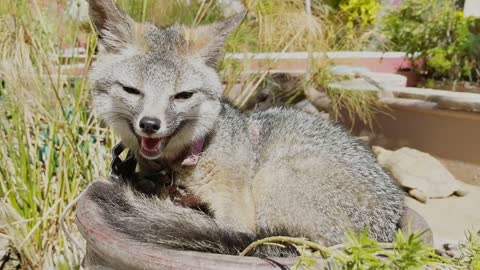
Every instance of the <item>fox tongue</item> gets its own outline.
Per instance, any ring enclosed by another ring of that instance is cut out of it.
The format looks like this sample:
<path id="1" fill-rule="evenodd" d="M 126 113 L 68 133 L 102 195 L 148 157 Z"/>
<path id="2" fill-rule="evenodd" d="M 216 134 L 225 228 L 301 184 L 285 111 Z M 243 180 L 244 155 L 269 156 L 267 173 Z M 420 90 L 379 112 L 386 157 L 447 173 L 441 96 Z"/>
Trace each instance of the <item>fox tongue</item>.
<path id="1" fill-rule="evenodd" d="M 143 148 L 148 151 L 153 151 L 157 150 L 160 145 L 161 141 L 161 139 L 157 138 L 144 138 L 146 137 L 142 138 L 142 148 Z"/>

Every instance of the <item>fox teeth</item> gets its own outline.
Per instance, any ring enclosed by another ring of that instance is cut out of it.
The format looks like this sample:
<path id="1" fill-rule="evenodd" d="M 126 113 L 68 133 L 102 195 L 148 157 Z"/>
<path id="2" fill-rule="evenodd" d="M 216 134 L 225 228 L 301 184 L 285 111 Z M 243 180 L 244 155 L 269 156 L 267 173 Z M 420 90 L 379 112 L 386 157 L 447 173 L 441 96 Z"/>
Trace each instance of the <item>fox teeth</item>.
<path id="1" fill-rule="evenodd" d="M 162 141 L 160 138 L 148 138 L 144 137 L 143 139 L 142 137 L 141 144 L 143 149 L 149 151 L 155 151 L 159 149 Z"/>

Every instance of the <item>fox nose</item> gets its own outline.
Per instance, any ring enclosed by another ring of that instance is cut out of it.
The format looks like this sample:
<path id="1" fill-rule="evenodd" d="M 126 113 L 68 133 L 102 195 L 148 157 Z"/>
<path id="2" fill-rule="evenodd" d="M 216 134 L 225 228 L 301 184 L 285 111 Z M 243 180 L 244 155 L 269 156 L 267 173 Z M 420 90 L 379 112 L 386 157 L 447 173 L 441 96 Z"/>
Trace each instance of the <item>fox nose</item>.
<path id="1" fill-rule="evenodd" d="M 142 131 L 148 134 L 152 134 L 158 131 L 160 128 L 161 123 L 159 119 L 158 118 L 148 117 L 144 117 L 140 120 L 139 124 L 139 128 L 140 127 Z"/>

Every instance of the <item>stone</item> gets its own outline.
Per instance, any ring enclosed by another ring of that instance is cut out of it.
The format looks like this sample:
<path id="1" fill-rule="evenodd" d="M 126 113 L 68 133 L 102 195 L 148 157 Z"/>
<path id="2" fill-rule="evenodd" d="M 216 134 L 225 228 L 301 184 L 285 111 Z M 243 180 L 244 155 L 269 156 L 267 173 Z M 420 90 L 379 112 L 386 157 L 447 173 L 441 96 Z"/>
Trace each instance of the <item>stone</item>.
<path id="1" fill-rule="evenodd" d="M 319 117 L 325 120 L 330 120 L 330 114 L 323 111 L 319 111 L 309 100 L 302 100 L 294 105 L 295 108 L 299 109 L 311 114 Z"/>
<path id="2" fill-rule="evenodd" d="M 306 100 L 302 100 L 294 105 L 295 108 L 299 109 L 304 111 L 315 115 L 319 114 L 319 112 L 318 110 L 310 101 Z"/>
<path id="3" fill-rule="evenodd" d="M 308 100 L 320 111 L 323 111 L 328 112 L 330 109 L 330 99 L 327 93 L 324 91 L 320 89 L 320 90 L 310 86 L 305 89 L 305 95 Z"/>
<path id="4" fill-rule="evenodd" d="M 241 0 L 217 0 L 217 2 L 223 13 L 224 17 L 229 17 L 242 12 L 246 9 L 245 8 Z"/>
<path id="5" fill-rule="evenodd" d="M 364 67 L 348 66 L 337 65 L 339 66 L 334 66 L 327 68 L 331 73 L 338 76 L 347 76 L 352 77 L 357 79 L 351 81 L 352 83 L 357 84 L 359 83 L 367 85 L 367 89 L 373 87 L 372 83 L 365 79 L 365 77 L 385 87 L 390 86 L 405 87 L 407 83 L 407 79 L 404 75 L 388 73 L 377 72 L 373 72 Z"/>
<path id="6" fill-rule="evenodd" d="M 409 189 L 409 195 L 417 200 L 426 203 L 429 198 L 443 198 L 448 197 L 454 194 L 458 196 L 465 196 L 468 192 L 463 183 L 459 181 L 436 159 L 427 153 L 422 152 L 411 148 L 405 147 L 395 151 L 387 150 L 378 146 L 374 146 L 373 150 L 376 155 L 379 162 L 392 176 L 401 186 Z"/>
<path id="7" fill-rule="evenodd" d="M 464 7 L 464 16 L 467 16 L 480 17 L 480 1 L 476 0 L 465 0 Z"/>
<path id="8" fill-rule="evenodd" d="M 65 11 L 68 16 L 72 19 L 81 23 L 88 23 L 89 21 L 88 8 L 88 4 L 86 0 L 71 0 L 67 2 L 67 8 Z"/>

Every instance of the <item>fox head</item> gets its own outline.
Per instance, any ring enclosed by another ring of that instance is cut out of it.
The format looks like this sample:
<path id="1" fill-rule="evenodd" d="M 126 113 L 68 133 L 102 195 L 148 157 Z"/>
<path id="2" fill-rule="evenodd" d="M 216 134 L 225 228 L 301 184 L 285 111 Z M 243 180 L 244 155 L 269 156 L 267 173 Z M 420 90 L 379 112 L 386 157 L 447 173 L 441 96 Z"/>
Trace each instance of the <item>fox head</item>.
<path id="1" fill-rule="evenodd" d="M 98 36 L 99 51 L 97 60 L 90 73 L 89 79 L 93 89 L 93 99 L 95 109 L 100 118 L 112 128 L 126 146 L 147 159 L 160 159 L 173 160 L 196 140 L 206 136 L 213 128 L 221 109 L 222 87 L 216 69 L 220 54 L 228 35 L 241 21 L 245 14 L 240 14 L 220 22 L 195 28 L 190 28 L 178 25 L 162 28 L 149 23 L 143 24 L 138 23 L 116 7 L 113 0 L 89 0 L 89 10 L 91 19 Z"/>

